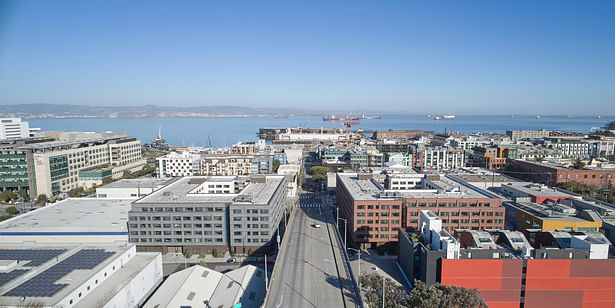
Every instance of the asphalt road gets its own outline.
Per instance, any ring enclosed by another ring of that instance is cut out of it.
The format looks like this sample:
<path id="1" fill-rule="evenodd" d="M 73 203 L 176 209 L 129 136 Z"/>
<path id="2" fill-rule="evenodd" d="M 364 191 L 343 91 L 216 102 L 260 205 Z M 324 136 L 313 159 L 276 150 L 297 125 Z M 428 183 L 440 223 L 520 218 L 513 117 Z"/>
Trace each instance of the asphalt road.
<path id="1" fill-rule="evenodd" d="M 313 205 L 315 200 L 301 200 L 302 206 L 294 210 L 292 221 L 282 246 L 282 251 L 278 256 L 277 265 L 274 271 L 265 307 L 279 308 L 284 307 L 350 307 L 355 305 L 353 289 L 343 266 L 341 246 L 334 233 L 335 227 L 331 208 L 321 208 Z M 320 228 L 313 227 L 315 223 L 321 224 Z"/>

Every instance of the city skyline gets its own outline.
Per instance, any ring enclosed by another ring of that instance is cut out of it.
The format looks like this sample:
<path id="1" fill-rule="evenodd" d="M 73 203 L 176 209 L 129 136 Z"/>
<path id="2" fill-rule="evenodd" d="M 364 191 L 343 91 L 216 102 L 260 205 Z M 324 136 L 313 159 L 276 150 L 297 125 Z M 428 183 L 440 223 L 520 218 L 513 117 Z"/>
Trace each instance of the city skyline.
<path id="1" fill-rule="evenodd" d="M 609 2 L 580 3 L 568 2 L 538 3 L 455 3 L 433 4 L 394 2 L 385 5 L 355 2 L 295 4 L 272 2 L 230 4 L 185 2 L 173 5 L 160 2 L 130 2 L 83 3 L 68 1 L 45 3 L 8 1 L 0 6 L 0 105 L 49 103 L 102 106 L 240 106 L 256 108 L 296 108 L 310 110 L 359 110 L 414 114 L 529 114 L 593 115 L 614 113 L 615 85 L 615 21 L 610 17 L 614 4 Z"/>

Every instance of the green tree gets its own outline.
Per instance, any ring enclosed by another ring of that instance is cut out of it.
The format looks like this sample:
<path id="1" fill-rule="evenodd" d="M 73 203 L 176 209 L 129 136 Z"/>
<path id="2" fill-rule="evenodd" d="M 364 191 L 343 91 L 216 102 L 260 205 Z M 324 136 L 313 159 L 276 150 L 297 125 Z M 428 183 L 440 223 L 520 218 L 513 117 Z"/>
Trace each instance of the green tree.
<path id="1" fill-rule="evenodd" d="M 16 197 L 15 193 L 11 190 L 7 190 L 9 189 L 5 190 L 0 194 L 0 200 L 7 202 L 12 200 Z"/>
<path id="2" fill-rule="evenodd" d="M 273 161 L 273 165 L 272 169 L 273 173 L 277 173 L 277 171 L 279 168 L 281 164 L 281 161 L 277 159 L 274 159 Z"/>
<path id="3" fill-rule="evenodd" d="M 124 170 L 122 178 L 124 179 L 128 179 L 132 178 L 130 171 L 126 170 Z"/>
<path id="4" fill-rule="evenodd" d="M 576 159 L 576 160 L 572 166 L 575 169 L 581 169 L 585 168 L 585 164 L 586 165 L 581 159 Z"/>
<path id="5" fill-rule="evenodd" d="M 463 287 L 442 285 L 438 283 L 428 287 L 422 282 L 422 281 L 414 279 L 414 286 L 408 298 L 408 306 L 415 307 L 449 307 L 468 308 L 473 307 L 486 308 L 487 306 L 483 299 L 481 298 L 478 290 L 474 289 L 468 289 Z"/>
<path id="6" fill-rule="evenodd" d="M 21 187 L 23 188 L 20 188 L 18 192 L 19 198 L 24 199 L 28 199 L 30 198 L 28 192 L 25 188 Z"/>
<path id="7" fill-rule="evenodd" d="M 7 214 L 14 215 L 18 212 L 17 211 L 16 207 L 8 207 L 5 211 Z"/>
<path id="8" fill-rule="evenodd" d="M 333 172 L 334 171 L 330 168 L 321 166 L 316 166 L 309 169 L 310 176 L 311 174 L 314 181 L 321 181 L 325 178 L 327 173 Z"/>
<path id="9" fill-rule="evenodd" d="M 71 189 L 69 192 L 69 196 L 72 197 L 82 197 L 85 192 L 84 188 L 82 187 L 76 187 L 78 188 Z"/>
<path id="10" fill-rule="evenodd" d="M 42 206 L 46 204 L 47 200 L 47 195 L 45 194 L 39 194 L 37 197 L 37 201 L 38 205 Z"/>

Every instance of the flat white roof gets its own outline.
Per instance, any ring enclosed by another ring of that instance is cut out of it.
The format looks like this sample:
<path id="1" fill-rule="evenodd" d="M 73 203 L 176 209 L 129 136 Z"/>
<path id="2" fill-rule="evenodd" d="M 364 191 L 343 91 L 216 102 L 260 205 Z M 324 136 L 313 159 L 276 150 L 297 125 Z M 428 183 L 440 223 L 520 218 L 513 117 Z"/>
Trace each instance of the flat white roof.
<path id="1" fill-rule="evenodd" d="M 21 235 L 115 235 L 128 234 L 127 223 L 131 200 L 125 199 L 70 198 L 18 216 L 0 223 L 0 236 Z"/>

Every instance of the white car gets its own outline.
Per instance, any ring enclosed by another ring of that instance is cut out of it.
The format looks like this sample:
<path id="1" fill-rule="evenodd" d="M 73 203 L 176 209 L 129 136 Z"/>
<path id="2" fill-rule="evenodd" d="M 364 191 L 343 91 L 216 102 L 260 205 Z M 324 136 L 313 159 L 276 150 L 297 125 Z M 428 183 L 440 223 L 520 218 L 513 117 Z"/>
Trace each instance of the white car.
<path id="1" fill-rule="evenodd" d="M 319 228 L 322 226 L 319 224 L 315 223 L 311 225 L 315 228 Z"/>

